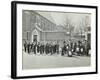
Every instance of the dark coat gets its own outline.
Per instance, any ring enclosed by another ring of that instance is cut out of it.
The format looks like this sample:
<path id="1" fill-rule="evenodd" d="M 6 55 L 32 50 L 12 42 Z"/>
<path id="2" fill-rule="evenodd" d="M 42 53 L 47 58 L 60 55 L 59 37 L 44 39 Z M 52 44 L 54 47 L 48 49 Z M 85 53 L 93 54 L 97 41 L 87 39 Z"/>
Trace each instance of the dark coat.
<path id="1" fill-rule="evenodd" d="M 73 52 L 77 52 L 76 51 L 77 44 L 75 43 L 73 48 Z"/>
<path id="2" fill-rule="evenodd" d="M 59 44 L 54 45 L 56 46 L 56 51 L 58 54 L 59 50 Z"/>
<path id="3" fill-rule="evenodd" d="M 43 54 L 44 53 L 44 49 L 45 49 L 44 45 L 40 45 L 40 53 Z"/>
<path id="4" fill-rule="evenodd" d="M 40 50 L 40 45 L 37 45 L 37 51 L 39 54 Z"/>
<path id="5" fill-rule="evenodd" d="M 56 53 L 56 45 L 53 45 L 53 53 Z"/>
<path id="6" fill-rule="evenodd" d="M 66 54 L 67 49 L 65 44 L 62 48 L 62 55 Z"/>
<path id="7" fill-rule="evenodd" d="M 49 46 L 50 45 L 46 44 L 45 49 L 46 54 L 50 53 L 49 52 Z"/>
<path id="8" fill-rule="evenodd" d="M 50 53 L 53 54 L 53 45 L 50 45 L 49 48 Z"/>
<path id="9" fill-rule="evenodd" d="M 27 47 L 27 43 L 25 41 L 24 45 L 24 49 L 26 53 Z"/>
<path id="10" fill-rule="evenodd" d="M 30 42 L 27 46 L 28 53 L 30 53 L 31 49 L 31 45 Z"/>
<path id="11" fill-rule="evenodd" d="M 37 45 L 35 44 L 33 48 L 34 54 L 36 54 L 36 49 Z"/>
<path id="12" fill-rule="evenodd" d="M 82 44 L 80 47 L 80 54 L 82 54 L 82 56 L 85 52 L 85 48 Z"/>

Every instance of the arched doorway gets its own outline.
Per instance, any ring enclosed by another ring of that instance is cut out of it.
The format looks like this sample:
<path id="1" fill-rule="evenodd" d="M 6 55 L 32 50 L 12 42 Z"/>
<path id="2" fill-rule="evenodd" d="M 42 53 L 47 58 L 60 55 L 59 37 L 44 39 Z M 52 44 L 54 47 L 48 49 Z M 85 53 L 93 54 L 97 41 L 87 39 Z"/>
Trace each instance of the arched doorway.
<path id="1" fill-rule="evenodd" d="M 32 42 L 39 42 L 39 33 L 37 29 L 34 29 L 32 33 Z"/>

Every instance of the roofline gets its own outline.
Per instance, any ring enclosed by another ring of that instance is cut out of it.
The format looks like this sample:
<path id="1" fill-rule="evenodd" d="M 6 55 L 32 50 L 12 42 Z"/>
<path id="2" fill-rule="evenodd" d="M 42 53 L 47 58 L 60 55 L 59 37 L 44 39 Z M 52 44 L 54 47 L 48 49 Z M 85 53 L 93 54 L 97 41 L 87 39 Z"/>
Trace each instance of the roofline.
<path id="1" fill-rule="evenodd" d="M 51 23 L 55 25 L 58 25 L 54 23 L 48 19 L 44 17 L 44 16 L 37 12 L 35 12 L 39 10 L 24 10 L 26 11 L 30 11 L 34 12 L 34 13 L 39 15 L 40 16 L 44 18 Z M 42 12 L 42 11 L 41 10 L 41 12 Z"/>

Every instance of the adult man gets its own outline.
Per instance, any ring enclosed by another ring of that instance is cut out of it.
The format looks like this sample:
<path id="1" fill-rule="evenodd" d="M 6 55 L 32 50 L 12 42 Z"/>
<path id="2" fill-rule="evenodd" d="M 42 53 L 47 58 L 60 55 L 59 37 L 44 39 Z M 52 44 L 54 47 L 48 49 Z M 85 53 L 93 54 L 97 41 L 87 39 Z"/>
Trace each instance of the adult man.
<path id="1" fill-rule="evenodd" d="M 43 54 L 44 52 L 44 48 L 45 48 L 43 43 L 40 43 L 40 54 Z"/>
<path id="2" fill-rule="evenodd" d="M 74 50 L 74 46 L 73 42 L 71 42 L 70 46 L 70 50 L 73 54 Z"/>
<path id="3" fill-rule="evenodd" d="M 88 50 L 87 46 L 88 48 L 88 43 L 86 39 L 84 42 L 84 46 L 85 52 L 84 50 L 86 56 L 87 54 L 88 56 Z"/>
<path id="4" fill-rule="evenodd" d="M 56 52 L 56 45 L 54 41 L 53 46 L 53 54 L 57 53 Z"/>
<path id="5" fill-rule="evenodd" d="M 87 56 L 90 54 L 89 51 L 91 49 L 90 42 L 87 42 Z"/>
<path id="6" fill-rule="evenodd" d="M 75 41 L 73 48 L 73 52 L 76 53 L 76 51 L 77 43 Z"/>
<path id="7" fill-rule="evenodd" d="M 82 43 L 80 45 L 80 54 L 83 55 L 84 55 L 84 47 Z"/>
<path id="8" fill-rule="evenodd" d="M 24 47 L 25 53 L 27 49 L 27 42 L 25 40 Z"/>
<path id="9" fill-rule="evenodd" d="M 38 42 L 37 47 L 37 53 L 40 53 L 40 42 Z"/>
<path id="10" fill-rule="evenodd" d="M 33 50 L 30 51 L 34 52 L 34 41 L 31 45 L 31 49 Z"/>
<path id="11" fill-rule="evenodd" d="M 35 42 L 33 47 L 33 51 L 35 55 L 37 52 L 37 43 Z"/>
<path id="12" fill-rule="evenodd" d="M 62 48 L 62 54 L 60 55 L 64 56 L 65 53 L 66 55 L 66 42 L 64 40 L 63 44 L 64 46 Z"/>
<path id="13" fill-rule="evenodd" d="M 27 46 L 28 52 L 29 54 L 31 50 L 31 46 L 30 41 L 28 45 Z"/>
<path id="14" fill-rule="evenodd" d="M 50 44 L 46 43 L 45 50 L 46 54 L 50 53 L 49 52 L 49 45 Z"/>
<path id="15" fill-rule="evenodd" d="M 68 56 L 72 56 L 72 52 L 71 49 L 72 51 L 71 45 L 67 44 L 66 48 L 66 52 Z"/>
<path id="16" fill-rule="evenodd" d="M 56 53 L 59 54 L 59 43 L 58 40 L 55 46 L 56 46 Z"/>
<path id="17" fill-rule="evenodd" d="M 82 55 L 81 54 L 81 45 L 80 47 L 81 42 L 79 41 L 78 40 L 76 51 L 78 56 Z"/>
<path id="18" fill-rule="evenodd" d="M 51 42 L 49 46 L 49 50 L 52 56 L 53 52 L 53 43 Z"/>

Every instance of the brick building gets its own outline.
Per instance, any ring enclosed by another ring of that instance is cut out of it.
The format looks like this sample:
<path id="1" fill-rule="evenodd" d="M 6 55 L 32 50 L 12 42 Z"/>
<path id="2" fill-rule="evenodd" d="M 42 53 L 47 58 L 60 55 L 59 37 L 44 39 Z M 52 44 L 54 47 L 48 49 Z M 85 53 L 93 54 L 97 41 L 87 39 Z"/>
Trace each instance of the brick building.
<path id="1" fill-rule="evenodd" d="M 61 25 L 59 25 L 59 26 L 54 23 L 54 21 L 50 15 L 46 15 L 47 17 L 47 18 L 44 16 L 38 11 L 24 10 L 23 9 L 22 22 L 22 27 L 23 25 L 22 30 L 23 43 L 25 39 L 26 40 L 29 42 L 38 41 L 38 42 L 42 41 L 47 42 L 51 41 L 49 42 L 54 41 L 59 41 L 59 42 L 61 45 L 64 40 L 69 40 L 70 38 L 70 34 L 66 32 L 68 31 Z M 79 39 L 83 37 L 79 36 L 73 36 L 73 39 L 78 38 L 76 39 L 80 38 Z"/>

